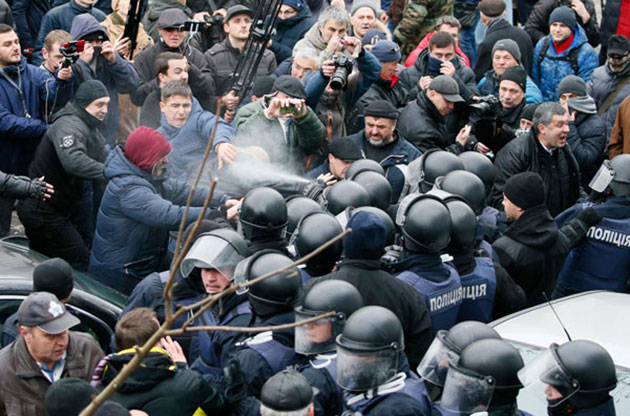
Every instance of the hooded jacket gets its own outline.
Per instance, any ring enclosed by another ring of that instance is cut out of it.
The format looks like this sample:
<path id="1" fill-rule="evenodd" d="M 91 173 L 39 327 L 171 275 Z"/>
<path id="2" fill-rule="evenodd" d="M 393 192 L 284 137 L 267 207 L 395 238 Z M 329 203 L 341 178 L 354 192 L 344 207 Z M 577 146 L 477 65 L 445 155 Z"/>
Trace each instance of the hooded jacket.
<path id="1" fill-rule="evenodd" d="M 44 121 L 47 107 L 52 105 L 57 89 L 57 81 L 35 66 L 28 64 L 23 56 L 20 65 L 10 65 L 3 70 L 6 76 L 0 76 L 0 132 L 2 136 L 0 143 L 0 151 L 3 155 L 0 159 L 0 170 L 7 173 L 26 174 L 28 168 L 40 139 L 49 127 Z M 23 107 L 19 92 L 12 84 L 20 86 L 25 102 L 26 108 Z M 65 88 L 67 84 L 59 81 L 60 88 Z M 25 117 L 25 110 L 29 112 L 30 118 Z M 13 83 L 7 81 L 7 76 Z"/>
<path id="2" fill-rule="evenodd" d="M 74 0 L 70 0 L 69 2 L 55 7 L 45 14 L 41 21 L 37 38 L 34 48 L 32 61 L 34 65 L 40 65 L 43 60 L 41 50 L 43 47 L 45 38 L 53 29 L 61 29 L 70 32 L 73 20 L 78 15 L 87 13 L 92 15 L 99 23 L 106 19 L 106 14 L 92 6 L 87 8 L 79 5 Z"/>
<path id="3" fill-rule="evenodd" d="M 202 109 L 198 101 L 193 98 L 192 108 L 186 123 L 180 128 L 176 128 L 168 124 L 163 114 L 161 118 L 161 125 L 157 130 L 164 135 L 173 147 L 173 151 L 168 155 L 171 178 L 183 181 L 187 180 L 192 174 L 196 173 L 198 163 L 202 158 L 215 123 L 215 115 Z M 229 143 L 231 138 L 235 133 L 234 128 L 220 117 L 212 146 L 213 151 L 219 143 Z"/>
<path id="4" fill-rule="evenodd" d="M 630 77 L 630 64 L 621 73 L 615 73 L 611 72 L 607 64 L 605 64 L 595 69 L 592 74 L 589 82 L 587 82 L 587 89 L 588 95 L 594 99 L 599 110 L 607 99 L 615 90 L 621 81 Z M 610 106 L 600 117 L 604 124 L 606 131 L 606 136 L 608 141 L 612 140 L 611 136 L 613 127 L 617 118 L 618 110 L 623 100 L 630 95 L 630 82 L 626 82 L 613 100 Z"/>
<path id="5" fill-rule="evenodd" d="M 225 408 L 225 401 L 223 395 L 218 391 L 198 373 L 181 364 L 175 363 L 168 353 L 160 348 L 154 347 L 142 361 L 141 365 L 125 380 L 118 390 L 110 399 L 128 408 L 142 410 L 153 416 L 190 416 L 200 407 L 206 414 L 229 414 Z M 135 350 L 129 348 L 109 357 L 103 369 L 101 380 L 103 386 L 109 385 L 122 369 L 135 355 Z"/>
<path id="6" fill-rule="evenodd" d="M 549 295 L 556 285 L 556 279 L 564 264 L 566 257 L 571 249 L 587 232 L 589 227 L 579 218 L 574 219 L 559 230 L 549 211 L 545 205 L 539 205 L 526 210 L 521 216 L 509 226 L 504 235 L 495 241 L 492 246 L 498 258 L 499 262 L 518 285 L 522 287 L 527 297 L 527 307 L 544 302 L 543 290 Z"/>
<path id="7" fill-rule="evenodd" d="M 312 17 L 311 12 L 305 3 L 302 3 L 302 6 L 297 15 L 291 17 L 286 19 L 278 19 L 275 28 L 276 32 L 272 39 L 272 44 L 270 49 L 275 55 L 277 64 L 292 56 L 292 52 L 293 48 L 298 41 L 304 37 L 311 27 L 316 25 L 316 21 Z"/>
<path id="8" fill-rule="evenodd" d="M 557 97 L 557 89 L 560 82 L 568 75 L 578 75 L 587 82 L 589 81 L 593 72 L 599 65 L 599 58 L 597 53 L 589 43 L 584 30 L 578 23 L 573 33 L 574 39 L 568 49 L 560 53 L 557 53 L 550 35 L 540 39 L 536 45 L 533 56 L 534 60 L 531 73 L 532 78 L 540 87 L 544 101 L 555 101 Z M 579 70 L 576 74 L 568 61 L 572 49 L 578 49 L 577 62 Z M 541 50 L 546 38 L 550 44 L 547 52 L 540 62 L 540 56 Z"/>
<path id="9" fill-rule="evenodd" d="M 106 281 L 108 276 L 122 276 L 125 271 L 135 276 L 144 276 L 154 271 L 164 270 L 166 245 L 168 240 L 168 232 L 177 229 L 183 216 L 190 187 L 184 183 L 162 177 L 158 179 L 135 165 L 126 158 L 122 147 L 116 147 L 109 155 L 105 163 L 105 176 L 109 180 L 99 208 L 90 261 L 89 271 L 98 275 Z M 196 220 L 200 214 L 207 191 L 198 192 L 194 194 L 188 214 L 186 226 Z M 215 198 L 213 207 L 218 203 Z"/>
<path id="10" fill-rule="evenodd" d="M 0 367 L 3 373 L 0 379 L 0 416 L 47 416 L 44 405 L 44 400 L 46 392 L 51 385 L 50 381 L 43 375 L 41 370 L 28 351 L 24 339 L 20 336 L 17 340 L 0 351 Z M 69 341 L 66 353 L 66 362 L 61 377 L 79 377 L 88 382 L 95 368 L 104 354 L 102 350 L 90 335 L 70 331 L 69 336 Z"/>
<path id="11" fill-rule="evenodd" d="M 524 30 L 529 34 L 534 44 L 544 37 L 549 34 L 549 18 L 554 9 L 562 5 L 562 2 L 558 0 L 539 0 L 535 5 L 529 16 L 527 21 L 524 26 Z M 589 42 L 593 47 L 597 47 L 600 43 L 600 26 L 597 21 L 597 17 L 593 0 L 584 0 L 583 3 L 587 11 L 591 17 L 585 24 L 576 12 L 576 18 L 578 22 L 584 29 Z"/>
<path id="12" fill-rule="evenodd" d="M 102 82 L 107 88 L 110 99 L 108 107 L 108 112 L 100 128 L 109 145 L 113 147 L 118 133 L 118 127 L 120 119 L 120 111 L 118 101 L 118 94 L 128 94 L 137 86 L 140 80 L 136 70 L 132 63 L 123 59 L 116 53 L 114 63 L 110 62 L 102 55 L 94 55 L 91 64 L 79 59 L 72 67 L 75 77 L 74 86 L 78 87 L 82 82 L 92 79 L 96 79 Z M 73 39 L 79 39 L 89 33 L 100 32 L 107 36 L 107 32 L 91 15 L 83 14 L 74 19 L 71 32 Z"/>
<path id="13" fill-rule="evenodd" d="M 479 89 L 479 94 L 483 96 L 491 94 L 499 97 L 499 89 L 500 79 L 496 77 L 494 69 L 487 71 L 477 85 Z M 534 104 L 543 102 L 542 94 L 539 88 L 528 74 L 526 82 L 525 100 L 527 104 Z"/>
<path id="14" fill-rule="evenodd" d="M 580 194 L 580 171 L 579 166 L 571 150 L 570 145 L 556 149 L 550 154 L 544 149 L 532 131 L 510 141 L 497 155 L 495 160 L 496 174 L 493 191 L 490 197 L 490 204 L 499 210 L 501 206 L 504 186 L 508 179 L 515 174 L 527 171 L 538 173 L 542 177 L 546 190 L 546 201 L 552 216 L 558 214 L 575 203 Z"/>

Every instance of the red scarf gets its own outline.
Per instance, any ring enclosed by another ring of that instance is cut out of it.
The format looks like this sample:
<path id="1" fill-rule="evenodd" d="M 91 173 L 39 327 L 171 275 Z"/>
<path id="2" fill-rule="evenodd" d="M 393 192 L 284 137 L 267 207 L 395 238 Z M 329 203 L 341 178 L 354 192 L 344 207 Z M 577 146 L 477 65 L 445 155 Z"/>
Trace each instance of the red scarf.
<path id="1" fill-rule="evenodd" d="M 396 73 L 390 78 L 392 79 L 388 79 L 384 78 L 381 76 L 381 78 L 387 81 L 391 81 L 390 88 L 393 88 L 394 86 L 397 82 L 399 78 L 397 73 Z"/>
<path id="2" fill-rule="evenodd" d="M 553 42 L 554 47 L 558 55 L 565 51 L 570 47 L 573 42 L 574 38 L 574 34 L 572 33 L 570 37 L 564 41 L 560 43 Z"/>

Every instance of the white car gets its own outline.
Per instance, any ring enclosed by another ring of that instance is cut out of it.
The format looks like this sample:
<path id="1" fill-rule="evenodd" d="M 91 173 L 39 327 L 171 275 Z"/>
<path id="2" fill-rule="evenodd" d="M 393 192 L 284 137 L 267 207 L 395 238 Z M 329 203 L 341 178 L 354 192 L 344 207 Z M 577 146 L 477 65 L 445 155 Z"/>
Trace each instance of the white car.
<path id="1" fill-rule="evenodd" d="M 552 301 L 553 306 L 562 323 L 573 340 L 582 339 L 598 343 L 609 352 L 616 366 L 618 382 L 616 389 L 612 391 L 617 415 L 630 415 L 630 294 L 601 291 L 591 291 Z M 526 364 L 552 343 L 562 344 L 568 341 L 567 335 L 558 319 L 548 304 L 541 304 L 496 320 L 489 324 L 507 341 L 513 344 L 521 353 Z M 518 399 L 519 408 L 536 416 L 547 414 L 543 383 L 538 383 L 521 390 Z"/>

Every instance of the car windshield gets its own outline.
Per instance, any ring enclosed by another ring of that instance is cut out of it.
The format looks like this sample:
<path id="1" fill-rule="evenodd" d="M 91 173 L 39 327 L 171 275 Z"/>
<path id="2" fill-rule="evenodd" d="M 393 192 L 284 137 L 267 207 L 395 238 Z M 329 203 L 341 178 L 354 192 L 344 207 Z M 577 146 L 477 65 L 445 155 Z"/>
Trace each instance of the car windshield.
<path id="1" fill-rule="evenodd" d="M 542 383 L 536 383 L 521 390 L 518 397 L 518 408 L 534 415 L 542 415 L 547 414 L 547 403 L 545 397 L 544 390 L 546 386 Z M 630 415 L 630 369 L 616 365 L 616 367 L 618 381 L 616 389 L 611 393 L 614 399 L 616 412 L 619 415 Z M 542 348 L 518 342 L 507 340 L 519 350 L 526 365 L 540 354 L 543 350 Z"/>

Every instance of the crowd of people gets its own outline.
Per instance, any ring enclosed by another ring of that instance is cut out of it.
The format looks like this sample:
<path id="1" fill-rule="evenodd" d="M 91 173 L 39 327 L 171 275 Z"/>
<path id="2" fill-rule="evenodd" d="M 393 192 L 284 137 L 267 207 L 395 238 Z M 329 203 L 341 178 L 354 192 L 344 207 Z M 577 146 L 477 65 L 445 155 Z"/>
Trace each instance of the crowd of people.
<path id="1" fill-rule="evenodd" d="M 2 325 L 0 416 L 77 416 L 99 392 L 113 384 L 117 390 L 96 412 L 101 415 L 419 415 L 488 414 L 492 416 L 524 416 L 515 401 L 520 389 L 543 383 L 549 415 L 616 415 L 612 392 L 618 380 L 610 353 L 593 341 L 577 340 L 551 346 L 529 363 L 487 323 L 545 301 L 591 290 L 629 292 L 630 275 L 630 137 L 630 5 L 608 0 L 599 26 L 593 0 L 518 0 L 515 5 L 503 0 L 282 0 L 272 15 L 262 15 L 272 0 L 152 0 L 145 4 L 126 0 L 0 0 L 0 236 L 8 235 L 15 210 L 32 249 L 51 258 L 33 270 L 33 291 Z M 127 296 L 107 355 L 70 308 L 74 269 Z M 166 320 L 183 307 L 188 308 L 170 327 L 219 326 L 237 330 L 194 331 L 177 340 L 163 336 L 126 380 L 116 378 Z M 143 17 L 136 33 L 128 28 L 135 14 Z M 208 309 L 200 301 L 211 295 L 221 298 Z M 282 268 L 281 273 L 247 284 Z M 319 254 L 304 258 L 327 243 Z"/>

